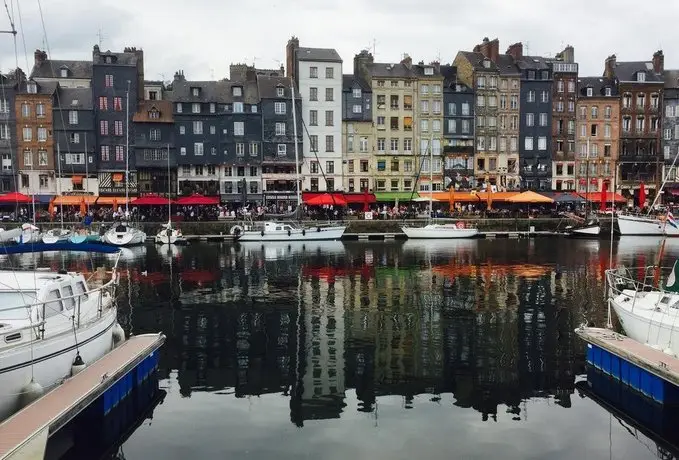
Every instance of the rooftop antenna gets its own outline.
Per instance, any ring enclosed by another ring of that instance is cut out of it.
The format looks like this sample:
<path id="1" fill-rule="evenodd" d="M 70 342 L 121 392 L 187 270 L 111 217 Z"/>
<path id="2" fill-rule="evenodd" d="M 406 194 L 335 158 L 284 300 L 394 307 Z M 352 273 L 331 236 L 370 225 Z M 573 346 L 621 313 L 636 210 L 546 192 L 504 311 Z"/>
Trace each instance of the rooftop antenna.
<path id="1" fill-rule="evenodd" d="M 372 51 L 372 54 L 375 59 L 376 55 L 376 47 L 377 41 L 374 37 L 372 41 L 368 46 L 367 49 L 370 51 Z"/>
<path id="2" fill-rule="evenodd" d="M 215 69 L 211 68 L 210 69 L 211 80 L 215 80 L 215 75 L 214 70 Z"/>
<path id="3" fill-rule="evenodd" d="M 103 33 L 102 29 L 100 27 L 97 34 L 98 42 L 98 44 L 101 49 L 102 44 L 104 39 L 107 38 Z"/>
<path id="4" fill-rule="evenodd" d="M 530 56 L 530 42 L 528 41 L 527 40 L 525 44 L 526 50 L 526 55 Z"/>
<path id="5" fill-rule="evenodd" d="M 442 63 L 441 62 L 441 56 L 440 49 L 437 50 L 436 58 L 436 62 Z"/>

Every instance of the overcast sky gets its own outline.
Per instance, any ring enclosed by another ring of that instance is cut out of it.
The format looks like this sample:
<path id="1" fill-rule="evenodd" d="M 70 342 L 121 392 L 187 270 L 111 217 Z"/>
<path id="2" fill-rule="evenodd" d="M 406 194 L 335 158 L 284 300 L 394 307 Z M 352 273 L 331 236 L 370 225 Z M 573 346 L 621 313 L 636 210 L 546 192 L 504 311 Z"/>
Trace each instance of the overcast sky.
<path id="1" fill-rule="evenodd" d="M 32 67 L 34 49 L 48 47 L 54 59 L 91 59 L 92 46 L 97 43 L 99 30 L 103 33 L 102 50 L 122 51 L 125 46 L 142 47 L 145 52 L 145 75 L 147 79 L 171 79 L 176 70 L 183 69 L 187 78 L 196 80 L 227 77 L 229 63 L 244 62 L 266 68 L 277 68 L 285 59 L 285 45 L 291 34 L 299 37 L 301 46 L 336 48 L 344 60 L 344 73 L 351 73 L 353 56 L 363 48 L 375 47 L 377 62 L 397 62 L 405 52 L 415 60 L 452 62 L 458 50 L 470 50 L 486 36 L 499 39 L 502 53 L 510 43 L 523 41 L 525 53 L 550 56 L 569 44 L 573 45 L 581 76 L 600 75 L 606 56 L 616 52 L 619 60 L 649 60 L 656 49 L 664 48 L 666 67 L 679 68 L 679 0 L 570 0 L 566 2 L 539 0 L 473 0 L 468 2 L 445 0 L 252 0 L 235 2 L 230 0 L 41 0 L 46 34 L 43 30 L 37 0 L 21 0 L 21 18 L 18 13 L 17 0 L 7 0 L 14 8 L 20 68 Z M 0 67 L 5 71 L 15 66 L 14 51 L 11 34 L 0 37 Z M 9 21 L 3 11 L 0 29 L 9 29 Z"/>

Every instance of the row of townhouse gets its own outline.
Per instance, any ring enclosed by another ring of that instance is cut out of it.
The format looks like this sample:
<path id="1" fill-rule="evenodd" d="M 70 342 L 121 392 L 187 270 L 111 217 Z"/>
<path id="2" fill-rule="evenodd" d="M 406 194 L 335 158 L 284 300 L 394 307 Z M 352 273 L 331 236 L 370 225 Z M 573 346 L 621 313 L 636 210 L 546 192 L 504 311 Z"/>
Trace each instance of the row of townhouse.
<path id="1" fill-rule="evenodd" d="M 525 56 L 521 42 L 511 45 L 502 55 L 498 40 L 485 39 L 471 51 L 459 51 L 451 64 L 416 62 L 406 54 L 397 62 L 379 63 L 365 50 L 355 55 L 349 71 L 335 49 L 301 47 L 298 38 L 292 37 L 285 46 L 286 64 L 279 69 L 259 69 L 243 64 L 231 65 L 228 80 L 190 81 L 178 70 L 170 83 L 144 80 L 144 51 L 129 47 L 120 52 L 103 51 L 94 45 L 91 60 L 54 60 L 38 49 L 30 77 L 19 70 L 0 77 L 0 191 L 14 190 L 47 197 L 60 193 L 88 193 L 114 196 L 153 193 L 221 195 L 223 201 L 292 204 L 299 191 L 375 192 L 389 199 L 429 191 L 491 187 L 497 190 L 523 189 L 592 192 L 615 186 L 630 196 L 643 182 L 651 194 L 665 178 L 671 195 L 677 180 L 673 162 L 679 151 L 679 70 L 665 70 L 662 50 L 647 61 L 618 62 L 615 55 L 607 57 L 601 76 L 581 77 L 572 46 L 551 57 Z"/>

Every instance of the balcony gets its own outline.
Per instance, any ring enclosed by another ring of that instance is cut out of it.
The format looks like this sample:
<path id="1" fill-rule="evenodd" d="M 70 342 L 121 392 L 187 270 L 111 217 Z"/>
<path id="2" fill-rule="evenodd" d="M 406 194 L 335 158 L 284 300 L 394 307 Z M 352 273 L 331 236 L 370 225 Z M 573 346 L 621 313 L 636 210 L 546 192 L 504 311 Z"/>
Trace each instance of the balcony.
<path id="1" fill-rule="evenodd" d="M 458 153 L 469 154 L 473 154 L 474 152 L 474 147 L 472 146 L 443 146 L 443 153 L 446 154 L 454 154 Z"/>

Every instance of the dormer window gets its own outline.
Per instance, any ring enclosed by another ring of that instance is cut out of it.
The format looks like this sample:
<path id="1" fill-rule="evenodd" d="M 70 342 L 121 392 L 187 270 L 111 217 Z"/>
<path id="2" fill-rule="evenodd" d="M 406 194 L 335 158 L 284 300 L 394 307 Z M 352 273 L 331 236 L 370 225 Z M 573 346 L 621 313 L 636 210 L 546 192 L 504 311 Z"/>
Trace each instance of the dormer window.
<path id="1" fill-rule="evenodd" d="M 234 86 L 233 88 L 232 86 L 232 95 L 235 97 L 241 97 L 242 95 L 242 87 L 238 86 Z"/>
<path id="2" fill-rule="evenodd" d="M 358 99 L 362 97 L 362 92 L 360 88 L 353 88 L 352 91 L 353 97 Z"/>
<path id="3" fill-rule="evenodd" d="M 483 62 L 483 67 L 486 68 L 490 68 L 490 60 L 486 59 Z"/>
<path id="4" fill-rule="evenodd" d="M 73 99 L 71 102 L 71 106 L 77 106 L 79 104 L 79 100 L 77 99 Z"/>
<path id="5" fill-rule="evenodd" d="M 148 112 L 149 119 L 159 119 L 160 117 L 160 113 L 156 108 L 152 109 Z"/>
<path id="6" fill-rule="evenodd" d="M 586 88 L 586 93 L 587 97 L 592 97 L 593 95 L 593 88 L 589 87 Z"/>
<path id="7" fill-rule="evenodd" d="M 432 75 L 434 74 L 434 70 L 433 67 L 425 67 L 424 70 L 424 74 L 427 75 Z"/>
<path id="8" fill-rule="evenodd" d="M 194 87 L 190 90 L 192 90 L 192 96 L 195 97 L 200 97 L 200 88 L 196 87 Z"/>
<path id="9" fill-rule="evenodd" d="M 637 75 L 637 82 L 645 82 L 646 80 L 646 76 L 645 72 L 638 72 Z"/>
<path id="10" fill-rule="evenodd" d="M 111 56 L 105 56 L 104 58 L 104 62 L 108 64 L 110 64 L 114 61 L 113 60 Z"/>
<path id="11" fill-rule="evenodd" d="M 27 92 L 32 94 L 36 94 L 37 92 L 37 84 L 34 82 L 29 82 L 27 85 Z"/>
<path id="12" fill-rule="evenodd" d="M 606 87 L 604 90 L 605 96 L 609 97 L 612 96 L 612 89 L 610 87 Z"/>
<path id="13" fill-rule="evenodd" d="M 66 68 L 61 68 L 60 71 L 60 77 L 64 78 L 68 77 L 68 69 Z"/>
<path id="14" fill-rule="evenodd" d="M 284 97 L 284 88 L 282 86 L 278 86 L 277 89 L 277 97 Z"/>

